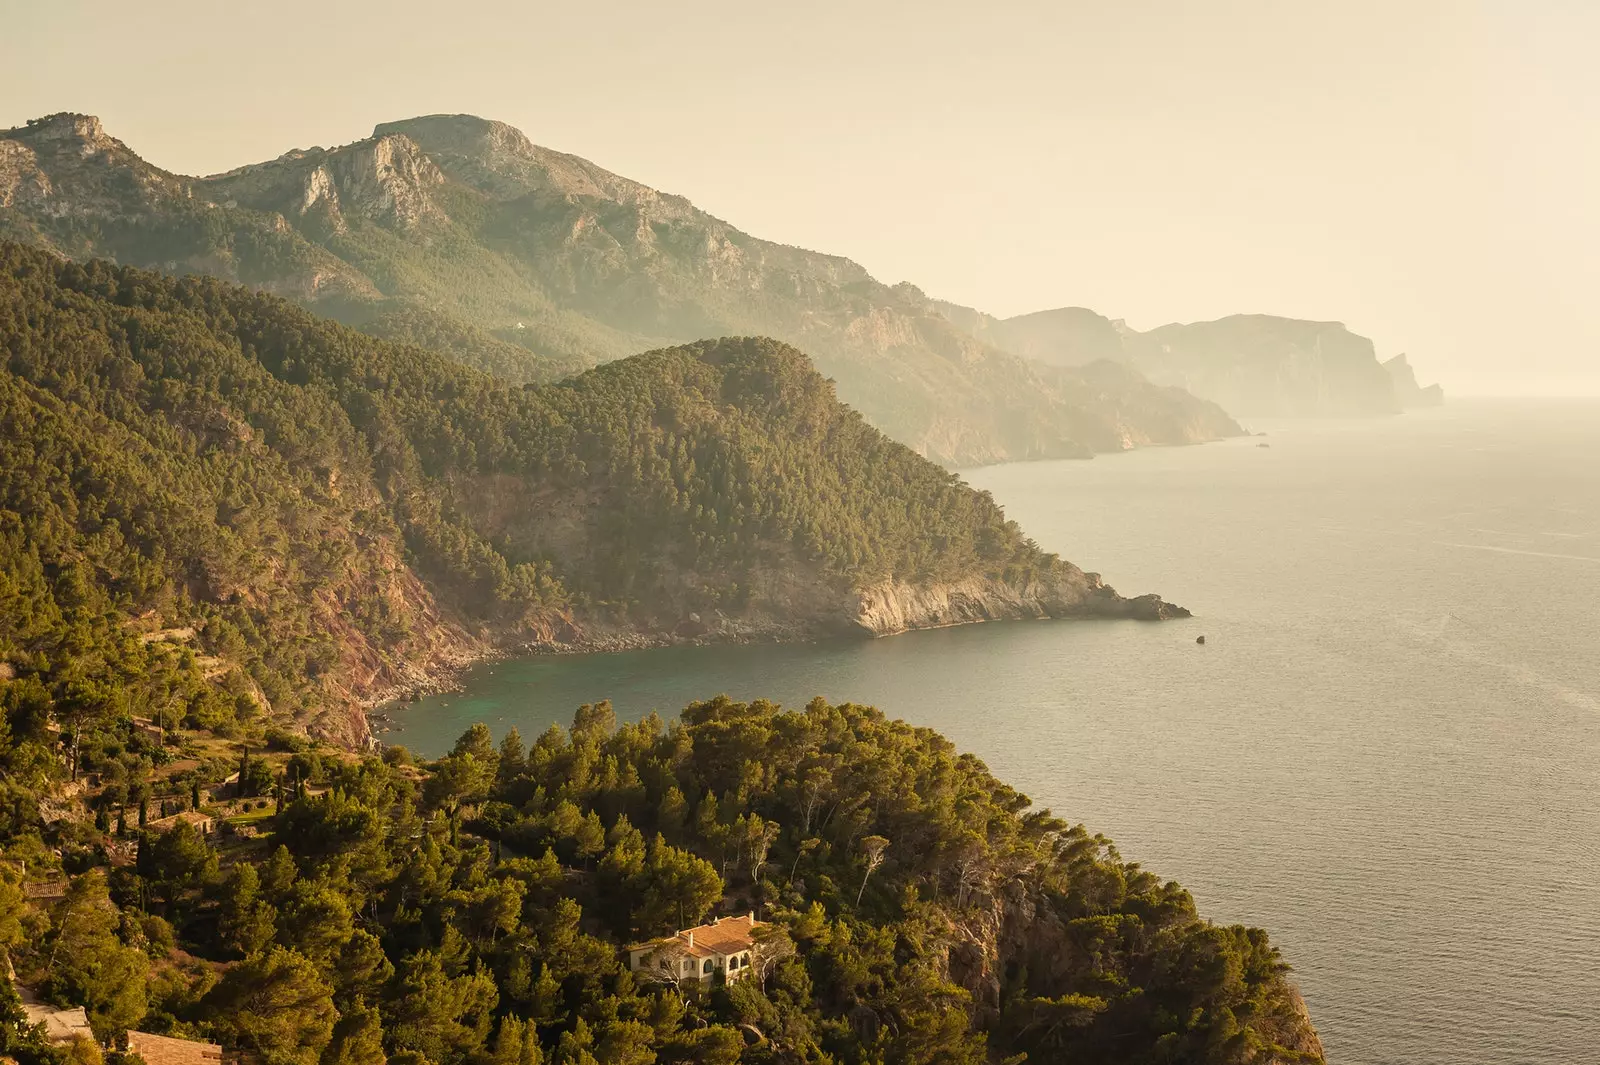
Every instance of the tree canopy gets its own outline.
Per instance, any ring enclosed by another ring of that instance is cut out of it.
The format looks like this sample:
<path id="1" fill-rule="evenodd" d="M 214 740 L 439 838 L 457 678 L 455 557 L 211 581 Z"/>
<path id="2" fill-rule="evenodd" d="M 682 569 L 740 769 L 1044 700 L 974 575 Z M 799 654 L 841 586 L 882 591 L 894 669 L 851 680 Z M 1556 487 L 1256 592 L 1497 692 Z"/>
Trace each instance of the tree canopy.
<path id="1" fill-rule="evenodd" d="M 63 899 L 40 911 L 0 899 L 43 935 L 9 943 L 19 971 L 59 1001 L 85 1004 L 100 1032 L 130 1027 L 213 1038 L 266 1064 L 310 1065 L 402 1059 L 439 1065 L 696 1062 L 939 1065 L 1028 1060 L 1126 1064 L 1320 1062 L 1320 1048 L 1264 932 L 1202 920 L 1187 892 L 1122 859 L 1110 842 L 1038 809 L 936 733 L 887 719 L 871 707 L 815 701 L 800 711 L 719 698 L 689 705 L 672 725 L 655 716 L 620 726 L 606 704 L 580 707 L 569 731 L 553 727 L 530 745 L 500 743 L 476 725 L 446 755 L 416 770 L 401 752 L 318 764 L 318 791 L 293 799 L 253 837 L 138 834 L 136 862 L 107 872 L 91 855 Z M 701 990 L 628 969 L 624 947 L 725 913 L 761 916 L 750 978 Z M 64 830 L 35 823 L 0 839 L 8 854 L 38 853 Z M 469 792 L 431 786 L 467 765 L 476 781 Z M 114 841 L 80 826 L 76 839 Z"/>

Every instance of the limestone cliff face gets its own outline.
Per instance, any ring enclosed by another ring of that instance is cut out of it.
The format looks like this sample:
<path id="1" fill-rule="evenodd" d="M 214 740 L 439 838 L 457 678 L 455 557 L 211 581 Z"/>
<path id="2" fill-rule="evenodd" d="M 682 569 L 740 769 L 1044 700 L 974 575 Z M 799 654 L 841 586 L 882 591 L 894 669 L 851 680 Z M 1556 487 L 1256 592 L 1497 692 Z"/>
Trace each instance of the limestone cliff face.
<path id="1" fill-rule="evenodd" d="M 989 621 L 1079 617 L 1102 617 L 1158 620 L 1191 616 L 1189 611 L 1149 594 L 1131 599 L 1121 597 L 1097 575 L 1063 563 L 1059 572 L 1014 583 L 991 577 L 977 575 L 954 581 L 921 584 L 886 582 L 859 590 L 853 624 L 862 631 L 879 636 L 911 630 Z"/>
<path id="2" fill-rule="evenodd" d="M 52 193 L 51 181 L 38 164 L 36 152 L 28 146 L 13 140 L 0 141 L 0 208 L 43 203 Z"/>
<path id="3" fill-rule="evenodd" d="M 765 543 L 765 562 L 744 574 L 742 604 L 713 610 L 703 606 L 708 575 L 662 557 L 654 560 L 648 603 L 640 602 L 630 623 L 621 625 L 604 611 L 577 611 L 566 618 L 557 635 L 528 637 L 521 627 L 505 635 L 509 646 L 559 644 L 561 650 L 597 650 L 668 643 L 736 643 L 799 640 L 842 635 L 881 637 L 912 630 L 974 623 L 1084 617 L 1159 620 L 1189 617 L 1191 612 L 1152 595 L 1124 598 L 1097 575 L 1056 559 L 1044 571 L 1014 581 L 978 572 L 948 580 L 886 580 L 858 587 L 780 543 Z M 596 517 L 606 509 L 596 491 L 534 492 L 520 476 L 498 474 L 464 479 L 451 487 L 450 502 L 493 538 L 577 572 L 592 564 L 591 554 L 607 537 Z"/>
<path id="4" fill-rule="evenodd" d="M 11 131 L 0 131 L 0 206 L 51 219 L 134 219 L 146 215 L 161 204 L 190 198 L 189 181 L 146 163 L 120 141 L 108 135 L 96 117 L 64 113 L 39 118 Z"/>
<path id="5" fill-rule="evenodd" d="M 349 228 L 348 216 L 361 217 L 402 231 L 413 229 L 427 221 L 448 221 L 448 217 L 430 193 L 445 181 L 443 174 L 409 137 L 384 134 L 334 150 L 315 149 L 290 153 L 278 159 L 197 181 L 196 188 L 212 202 L 276 212 L 296 218 L 320 217 L 333 231 L 343 233 Z"/>

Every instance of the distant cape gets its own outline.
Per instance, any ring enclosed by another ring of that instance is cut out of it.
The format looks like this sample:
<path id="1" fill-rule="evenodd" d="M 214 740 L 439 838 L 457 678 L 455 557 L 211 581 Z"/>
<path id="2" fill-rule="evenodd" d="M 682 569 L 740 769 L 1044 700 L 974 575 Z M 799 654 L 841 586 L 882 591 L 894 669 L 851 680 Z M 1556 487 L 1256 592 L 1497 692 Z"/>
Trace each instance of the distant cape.
<path id="1" fill-rule="evenodd" d="M 1392 414 L 1407 408 L 1438 404 L 1444 399 L 1441 386 L 1420 387 L 1404 354 L 1379 363 L 1373 342 L 1336 322 L 1319 322 L 1256 314 L 1232 316 L 1214 321 L 1166 325 L 1143 333 L 1084 308 L 1066 307 L 1001 320 L 957 305 L 943 304 L 943 313 L 981 339 L 1031 359 L 1072 368 L 1103 359 L 1125 364 L 1156 383 L 1180 388 L 1217 403 L 1236 417 L 1361 416 Z"/>

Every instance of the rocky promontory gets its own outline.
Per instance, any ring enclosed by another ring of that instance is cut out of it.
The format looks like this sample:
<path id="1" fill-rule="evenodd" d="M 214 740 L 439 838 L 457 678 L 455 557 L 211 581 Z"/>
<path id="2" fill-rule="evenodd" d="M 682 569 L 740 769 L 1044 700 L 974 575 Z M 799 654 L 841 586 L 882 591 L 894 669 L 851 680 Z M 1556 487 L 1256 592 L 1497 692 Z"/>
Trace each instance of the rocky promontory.
<path id="1" fill-rule="evenodd" d="M 1214 321 L 1169 324 L 1143 333 L 1085 308 L 1067 307 L 1002 319 L 952 304 L 938 305 L 947 318 L 980 339 L 1036 361 L 1088 373 L 1097 365 L 1116 365 L 1156 383 L 1214 402 L 1238 417 L 1366 416 L 1392 414 L 1404 409 L 1438 404 L 1443 398 L 1439 385 L 1420 388 L 1404 354 L 1380 363 L 1373 342 L 1337 322 L 1310 321 L 1263 314 L 1236 315 Z"/>
<path id="2" fill-rule="evenodd" d="M 425 349 L 372 339 L 277 299 L 209 278 L 173 279 L 104 262 L 76 263 L 36 249 L 0 242 L 1 349 L 13 354 L 0 371 L 0 419 L 20 428 L 0 440 L 0 509 L 0 575 L 48 602 L 57 572 L 90 585 L 105 616 L 160 617 L 167 628 L 194 631 L 197 690 L 212 690 L 209 717 L 265 714 L 359 742 L 361 708 L 379 696 L 420 685 L 477 657 L 527 648 L 589 650 L 679 642 L 771 642 L 1022 618 L 1183 616 L 1156 596 L 1123 599 L 1094 575 L 1038 548 L 992 498 L 868 425 L 801 351 L 765 337 L 734 337 L 648 352 L 546 387 L 512 388 Z M 119 538 L 74 517 L 87 514 L 119 514 Z M 0 661 L 36 671 L 39 659 L 0 647 Z M 108 689 L 133 682 L 109 666 Z M 136 591 L 109 574 L 140 573 Z M 12 529 L 21 513 L 39 524 Z"/>
<path id="3" fill-rule="evenodd" d="M 912 630 L 990 621 L 1084 617 L 1156 620 L 1190 617 L 1190 610 L 1166 602 L 1154 594 L 1130 598 L 1121 597 L 1097 575 L 1063 563 L 1058 571 L 1014 583 L 997 577 L 976 575 L 953 581 L 922 583 L 887 581 L 860 589 L 855 625 L 875 637 Z"/>

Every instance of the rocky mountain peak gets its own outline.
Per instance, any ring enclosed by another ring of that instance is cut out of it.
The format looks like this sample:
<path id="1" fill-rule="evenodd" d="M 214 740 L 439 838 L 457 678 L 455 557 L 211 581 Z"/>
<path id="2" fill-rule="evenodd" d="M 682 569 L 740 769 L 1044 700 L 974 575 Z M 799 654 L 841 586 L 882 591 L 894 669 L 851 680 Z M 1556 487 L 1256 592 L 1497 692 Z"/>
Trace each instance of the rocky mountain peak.
<path id="1" fill-rule="evenodd" d="M 30 205 L 55 217 L 86 216 L 130 217 L 142 213 L 161 200 L 188 195 L 185 181 L 144 161 L 120 141 L 106 133 L 98 117 L 64 111 L 32 120 L 22 127 L 0 131 L 0 206 Z"/>
<path id="2" fill-rule="evenodd" d="M 521 131 L 504 122 L 464 114 L 426 116 L 379 124 L 374 136 L 403 135 L 411 138 L 451 177 L 498 198 L 512 198 L 536 192 L 582 200 L 602 200 L 636 208 L 659 220 L 694 218 L 698 213 L 688 200 L 614 174 L 585 159 L 536 145 Z"/>
<path id="3" fill-rule="evenodd" d="M 532 158 L 537 150 L 523 132 L 505 123 L 465 114 L 437 114 L 404 120 L 381 123 L 374 128 L 374 138 L 396 135 L 405 136 L 424 146 L 429 153 L 474 158 L 486 163 L 496 159 Z"/>
<path id="4" fill-rule="evenodd" d="M 91 115 L 61 112 L 29 121 L 25 127 L 12 131 L 11 136 L 39 147 L 74 146 L 85 156 L 119 146 L 118 142 L 106 134 L 100 119 Z"/>
<path id="5" fill-rule="evenodd" d="M 339 232 L 346 228 L 346 217 L 354 213 L 399 229 L 410 229 L 428 219 L 445 220 L 445 213 L 432 199 L 430 191 L 445 181 L 445 175 L 410 137 L 392 132 L 330 150 L 315 148 L 289 152 L 269 162 L 253 165 L 203 180 L 202 185 L 211 201 L 241 205 L 298 218 L 321 212 L 327 224 Z"/>
<path id="6" fill-rule="evenodd" d="M 356 203 L 371 217 L 409 228 L 428 218 L 444 219 L 444 213 L 430 197 L 429 190 L 445 182 L 445 175 L 409 136 L 388 133 L 357 144 L 332 156 L 334 175 L 347 201 Z"/>

